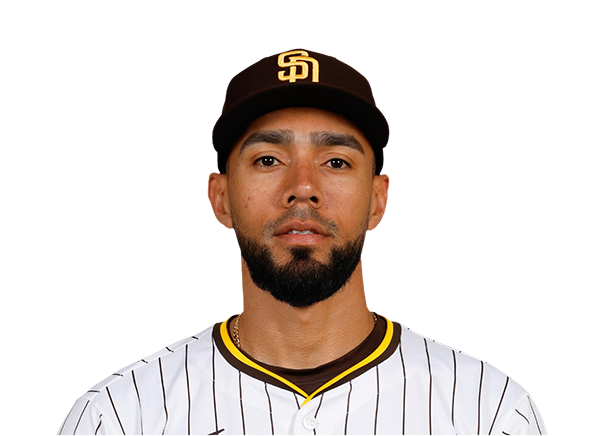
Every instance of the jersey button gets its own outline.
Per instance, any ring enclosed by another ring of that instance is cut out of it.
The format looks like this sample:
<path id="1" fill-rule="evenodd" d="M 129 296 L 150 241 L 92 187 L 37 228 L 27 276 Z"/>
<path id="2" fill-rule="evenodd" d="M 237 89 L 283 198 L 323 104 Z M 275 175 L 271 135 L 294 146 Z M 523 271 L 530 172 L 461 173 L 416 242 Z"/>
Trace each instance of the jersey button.
<path id="1" fill-rule="evenodd" d="M 316 428 L 318 424 L 318 421 L 314 418 L 311 416 L 305 416 L 303 420 L 303 426 L 308 430 L 312 430 Z"/>

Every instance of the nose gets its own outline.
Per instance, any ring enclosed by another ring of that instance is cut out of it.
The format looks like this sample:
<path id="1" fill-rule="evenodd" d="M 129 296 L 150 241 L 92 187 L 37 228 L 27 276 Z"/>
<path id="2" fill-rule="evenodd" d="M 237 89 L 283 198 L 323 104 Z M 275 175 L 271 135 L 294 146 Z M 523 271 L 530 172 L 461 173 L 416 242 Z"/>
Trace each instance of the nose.
<path id="1" fill-rule="evenodd" d="M 307 160 L 296 161 L 288 171 L 286 175 L 285 186 L 281 199 L 282 203 L 285 208 L 290 208 L 303 203 L 307 204 L 316 209 L 320 208 L 323 203 L 323 195 L 320 188 L 317 169 Z"/>

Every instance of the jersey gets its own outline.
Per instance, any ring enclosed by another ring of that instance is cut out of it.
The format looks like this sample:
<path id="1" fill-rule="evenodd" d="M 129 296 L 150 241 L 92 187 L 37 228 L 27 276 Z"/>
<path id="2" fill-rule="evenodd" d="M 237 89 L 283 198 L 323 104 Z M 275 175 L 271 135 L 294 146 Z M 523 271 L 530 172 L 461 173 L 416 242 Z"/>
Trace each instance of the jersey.
<path id="1" fill-rule="evenodd" d="M 361 361 L 330 379 L 312 392 L 306 392 L 290 381 L 266 368 L 234 345 L 229 334 L 227 322 L 217 324 L 199 334 L 175 343 L 117 372 L 98 384 L 78 399 L 60 428 L 59 434 L 340 434 L 547 434 L 542 419 L 531 397 L 519 384 L 489 364 L 415 333 L 408 328 L 379 316 L 385 321 L 385 335 L 375 350 Z"/>

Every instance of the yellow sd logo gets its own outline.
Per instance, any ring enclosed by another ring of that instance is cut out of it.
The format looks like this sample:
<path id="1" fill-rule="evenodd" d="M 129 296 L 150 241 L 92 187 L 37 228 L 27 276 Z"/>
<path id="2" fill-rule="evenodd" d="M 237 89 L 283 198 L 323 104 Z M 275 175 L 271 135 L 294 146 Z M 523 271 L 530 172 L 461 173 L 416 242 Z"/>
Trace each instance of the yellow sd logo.
<path id="1" fill-rule="evenodd" d="M 278 71 L 278 80 L 283 81 L 296 82 L 296 80 L 300 80 L 308 78 L 309 74 L 309 66 L 308 62 L 312 63 L 312 82 L 319 82 L 319 64 L 316 59 L 309 57 L 308 52 L 300 50 L 292 51 L 281 53 L 278 58 L 278 65 L 283 68 L 290 67 L 288 76 L 285 71 Z M 288 60 L 286 62 L 286 56 L 289 56 Z M 300 73 L 298 73 L 298 67 L 300 67 Z"/>

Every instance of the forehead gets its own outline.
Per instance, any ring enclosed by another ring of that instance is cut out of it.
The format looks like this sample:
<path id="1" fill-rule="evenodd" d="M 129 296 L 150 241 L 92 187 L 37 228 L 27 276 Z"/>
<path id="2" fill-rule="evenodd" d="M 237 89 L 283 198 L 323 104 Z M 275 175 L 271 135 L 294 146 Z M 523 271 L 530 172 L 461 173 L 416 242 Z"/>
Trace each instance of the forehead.
<path id="1" fill-rule="evenodd" d="M 238 150 L 246 138 L 256 132 L 263 130 L 288 130 L 294 133 L 294 140 L 301 140 L 305 139 L 315 132 L 327 132 L 351 135 L 362 145 L 366 153 L 373 155 L 370 144 L 366 138 L 358 128 L 350 121 L 344 117 L 335 113 L 325 110 L 313 108 L 298 107 L 278 110 L 259 117 L 248 126 L 235 145 L 234 150 Z"/>

